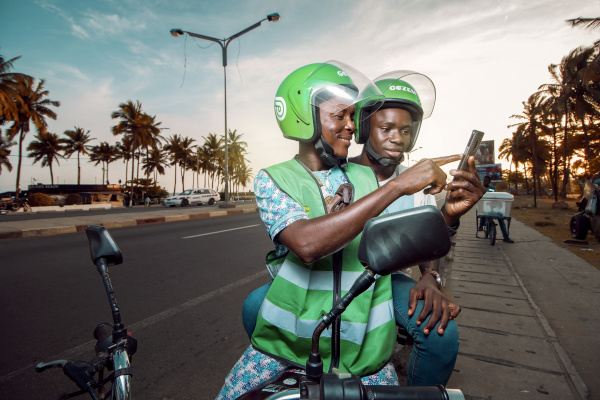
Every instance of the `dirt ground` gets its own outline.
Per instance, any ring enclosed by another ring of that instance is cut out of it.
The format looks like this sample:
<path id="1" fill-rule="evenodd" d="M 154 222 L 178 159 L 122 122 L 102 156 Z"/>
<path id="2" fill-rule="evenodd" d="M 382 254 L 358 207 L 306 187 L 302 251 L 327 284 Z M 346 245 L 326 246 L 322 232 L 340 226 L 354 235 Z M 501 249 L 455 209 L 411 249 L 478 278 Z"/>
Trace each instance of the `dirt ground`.
<path id="1" fill-rule="evenodd" d="M 590 231 L 585 241 L 588 245 L 568 245 L 562 242 L 565 240 L 573 240 L 570 235 L 569 225 L 572 216 L 577 213 L 576 199 L 568 199 L 565 201 L 568 205 L 568 209 L 552 208 L 555 198 L 537 197 L 537 207 L 533 209 L 533 196 L 520 196 L 515 196 L 515 200 L 512 207 L 511 215 L 517 220 L 537 230 L 554 241 L 558 245 L 570 251 L 588 262 L 600 270 L 600 244 Z"/>

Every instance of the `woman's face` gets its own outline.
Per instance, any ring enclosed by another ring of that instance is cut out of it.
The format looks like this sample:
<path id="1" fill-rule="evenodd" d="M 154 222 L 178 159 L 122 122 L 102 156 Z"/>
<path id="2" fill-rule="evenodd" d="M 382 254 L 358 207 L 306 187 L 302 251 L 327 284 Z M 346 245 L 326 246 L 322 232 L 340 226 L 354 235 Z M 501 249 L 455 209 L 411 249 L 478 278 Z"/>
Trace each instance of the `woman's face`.
<path id="1" fill-rule="evenodd" d="M 412 118 L 410 113 L 404 109 L 394 108 L 387 108 L 376 112 L 370 118 L 369 124 L 370 128 L 369 139 L 371 146 L 376 153 L 383 157 L 391 159 L 400 162 L 403 156 L 405 148 L 409 145 L 412 132 Z"/>
<path id="2" fill-rule="evenodd" d="M 334 155 L 339 158 L 345 158 L 348 154 L 348 149 L 351 144 L 355 127 L 353 120 L 354 116 L 354 106 L 348 106 L 347 102 L 336 98 L 321 103 L 319 112 L 321 125 L 321 132 L 323 137 L 334 150 Z"/>

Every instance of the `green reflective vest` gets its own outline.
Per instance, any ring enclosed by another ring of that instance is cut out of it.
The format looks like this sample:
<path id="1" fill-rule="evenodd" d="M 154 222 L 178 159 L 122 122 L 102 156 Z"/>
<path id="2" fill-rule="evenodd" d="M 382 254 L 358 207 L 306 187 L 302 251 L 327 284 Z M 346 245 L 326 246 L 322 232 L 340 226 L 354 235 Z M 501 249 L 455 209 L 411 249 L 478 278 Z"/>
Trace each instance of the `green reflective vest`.
<path id="1" fill-rule="evenodd" d="M 328 256 L 310 265 L 305 264 L 293 254 L 289 252 L 261 307 L 252 339 L 253 346 L 263 352 L 304 366 L 310 353 L 312 333 L 321 319 L 333 306 L 333 273 L 332 256 Z M 395 325 L 390 276 L 380 277 L 370 289 L 356 298 L 342 315 L 339 369 L 359 376 L 370 375 L 384 366 L 391 357 L 395 339 Z M 318 184 L 303 164 L 294 159 L 265 169 L 277 186 L 306 209 L 310 219 L 326 215 L 326 208 Z M 349 162 L 344 172 L 353 188 L 353 202 L 379 188 L 372 169 Z M 341 285 L 341 297 L 345 294 L 364 269 L 356 257 L 361 236 L 360 234 L 343 249 Z M 329 369 L 331 361 L 331 327 L 321 335 L 320 350 L 325 372 Z"/>

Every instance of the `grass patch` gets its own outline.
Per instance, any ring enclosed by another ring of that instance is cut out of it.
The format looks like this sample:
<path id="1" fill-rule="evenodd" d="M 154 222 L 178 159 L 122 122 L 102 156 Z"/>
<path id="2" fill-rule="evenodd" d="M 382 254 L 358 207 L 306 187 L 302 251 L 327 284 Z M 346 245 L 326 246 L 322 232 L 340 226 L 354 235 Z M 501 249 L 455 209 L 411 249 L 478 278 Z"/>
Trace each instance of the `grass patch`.
<path id="1" fill-rule="evenodd" d="M 533 208 L 533 196 L 524 196 L 515 196 L 515 200 L 512 207 L 511 216 L 528 226 L 538 231 L 551 239 L 559 246 L 567 249 L 600 270 L 600 244 L 590 231 L 586 239 L 589 243 L 589 247 L 585 248 L 574 246 L 570 246 L 563 243 L 563 240 L 572 240 L 569 228 L 571 217 L 577 213 L 576 200 L 572 199 L 564 200 L 568 205 L 568 209 L 563 209 L 551 208 L 555 198 L 537 197 L 537 207 Z"/>

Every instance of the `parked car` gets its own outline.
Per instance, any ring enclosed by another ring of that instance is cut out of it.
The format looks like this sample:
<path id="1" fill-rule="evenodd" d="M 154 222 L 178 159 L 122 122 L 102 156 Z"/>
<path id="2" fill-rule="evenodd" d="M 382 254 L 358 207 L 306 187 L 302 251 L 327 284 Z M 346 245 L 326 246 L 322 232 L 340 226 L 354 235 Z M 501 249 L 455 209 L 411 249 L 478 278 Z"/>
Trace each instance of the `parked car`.
<path id="1" fill-rule="evenodd" d="M 177 195 L 169 197 L 163 201 L 163 205 L 173 207 L 177 206 L 200 205 L 206 203 L 213 205 L 220 197 L 218 193 L 212 189 L 204 188 L 192 188 L 194 189 L 189 189 Z"/>

